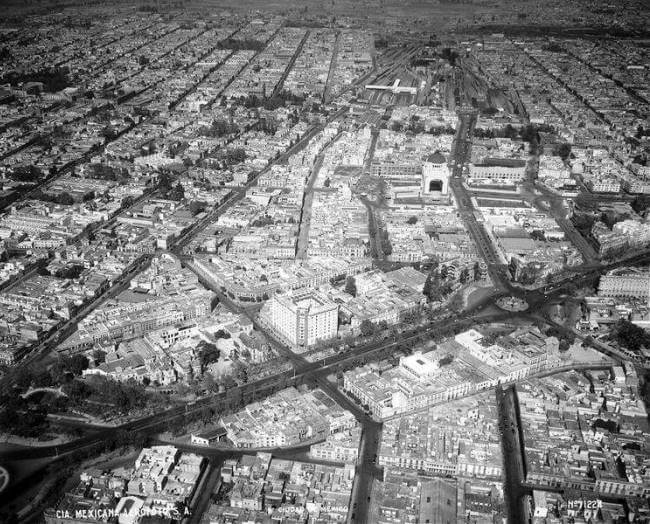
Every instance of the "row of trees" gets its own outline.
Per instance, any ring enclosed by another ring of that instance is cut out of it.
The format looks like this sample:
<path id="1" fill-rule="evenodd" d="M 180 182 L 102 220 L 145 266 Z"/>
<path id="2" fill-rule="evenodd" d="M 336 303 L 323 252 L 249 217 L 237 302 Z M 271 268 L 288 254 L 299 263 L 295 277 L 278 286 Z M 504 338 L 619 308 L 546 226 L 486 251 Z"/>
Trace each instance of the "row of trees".
<path id="1" fill-rule="evenodd" d="M 113 166 L 102 163 L 92 163 L 86 165 L 86 170 L 85 174 L 90 178 L 93 178 L 112 181 L 126 181 L 129 177 L 128 171 L 125 167 L 119 166 Z"/>
<path id="2" fill-rule="evenodd" d="M 301 105 L 305 100 L 306 96 L 301 96 L 285 90 L 283 90 L 276 94 L 269 96 L 264 92 L 262 97 L 252 94 L 240 97 L 237 102 L 244 107 L 249 108 L 263 108 L 270 111 L 289 105 Z"/>
<path id="3" fill-rule="evenodd" d="M 632 207 L 636 213 L 642 213 L 646 211 L 650 206 L 650 195 L 637 195 L 631 203 Z"/>
<path id="4" fill-rule="evenodd" d="M 554 149 L 553 153 L 558 156 L 564 161 L 568 160 L 571 154 L 571 144 L 567 143 L 558 144 Z"/>
<path id="5" fill-rule="evenodd" d="M 374 323 L 369 320 L 363 320 L 359 326 L 359 330 L 360 334 L 364 337 L 369 337 L 374 335 L 381 331 L 384 331 L 388 329 L 388 323 L 384 320 L 377 323 Z"/>
<path id="6" fill-rule="evenodd" d="M 140 409 L 146 407 L 150 398 L 146 391 L 144 384 L 133 379 L 123 382 L 96 375 L 92 375 L 83 380 L 74 380 L 63 386 L 64 391 L 68 395 L 69 403 L 82 409 L 89 409 L 88 402 L 92 405 L 100 404 L 101 408 L 93 410 L 103 415 L 111 406 L 120 413 L 127 413 L 135 409 Z"/>
<path id="7" fill-rule="evenodd" d="M 625 319 L 620 319 L 611 330 L 609 335 L 610 339 L 616 341 L 619 345 L 632 351 L 637 352 L 643 347 L 646 348 L 650 348 L 650 333 L 633 323 Z"/>
<path id="8" fill-rule="evenodd" d="M 30 165 L 20 165 L 11 169 L 8 174 L 8 177 L 14 180 L 22 182 L 35 182 L 41 179 L 44 175 L 43 171 L 36 166 Z"/>
<path id="9" fill-rule="evenodd" d="M 47 202 L 51 202 L 63 205 L 71 205 L 75 203 L 74 197 L 66 192 L 62 192 L 54 194 L 44 192 L 39 189 L 34 192 L 33 198 L 36 199 Z M 87 202 L 92 200 L 96 197 L 96 193 L 92 190 L 85 193 L 82 198 L 82 202 Z"/>
<path id="10" fill-rule="evenodd" d="M 125 382 L 116 381 L 110 378 L 98 375 L 90 375 L 80 378 L 91 363 L 83 353 L 70 356 L 60 354 L 56 361 L 48 366 L 40 364 L 20 367 L 10 371 L 5 382 L 5 387 L 0 394 L 0 426 L 13 434 L 28 437 L 38 436 L 48 430 L 49 425 L 46 416 L 51 413 L 63 412 L 73 408 L 98 415 L 104 415 L 111 410 L 122 414 L 151 405 L 167 403 L 161 394 L 147 392 L 144 383 L 131 379 Z M 60 388 L 64 394 L 60 395 L 53 392 L 36 392 L 25 397 L 22 396 L 31 388 Z M 93 357 L 96 365 L 102 361 L 104 354 L 97 352 Z"/>
<path id="11" fill-rule="evenodd" d="M 172 179 L 168 173 L 163 171 L 158 178 L 158 189 L 162 194 L 164 198 L 178 202 L 184 199 L 185 194 L 184 189 L 181 183 L 179 182 L 172 186 Z"/>
<path id="12" fill-rule="evenodd" d="M 40 366 L 23 366 L 16 369 L 9 377 L 8 382 L 12 383 L 12 389 L 3 393 L 12 396 L 19 395 L 26 392 L 31 387 L 37 388 L 42 387 L 56 387 L 68 383 L 76 376 L 80 376 L 84 370 L 88 368 L 89 362 L 87 358 L 83 355 L 78 354 L 70 357 L 61 354 L 52 365 L 47 368 Z"/>
<path id="13" fill-rule="evenodd" d="M 565 330 L 561 330 L 554 326 L 546 327 L 546 336 L 551 337 L 556 337 L 559 341 L 559 350 L 562 352 L 567 351 L 571 345 L 575 342 L 575 335 L 571 331 Z M 541 326 L 542 328 L 545 326 Z"/>
<path id="14" fill-rule="evenodd" d="M 575 202 L 577 208 L 571 216 L 571 220 L 575 228 L 586 238 L 590 238 L 593 225 L 598 221 L 602 222 L 610 229 L 617 223 L 627 219 L 631 218 L 629 213 L 608 209 L 604 211 L 600 211 L 598 202 L 579 195 L 576 199 Z M 637 212 L 643 212 L 650 204 L 650 199 L 644 196 L 636 198 L 632 203 L 633 209 Z"/>
<path id="15" fill-rule="evenodd" d="M 261 41 L 253 39 L 245 39 L 227 38 L 217 43 L 217 49 L 225 49 L 237 51 L 242 50 L 249 50 L 258 51 L 264 48 L 265 44 Z"/>
<path id="16" fill-rule="evenodd" d="M 446 265 L 440 266 L 439 263 L 434 261 L 431 267 L 424 285 L 423 294 L 427 297 L 430 302 L 442 301 L 453 289 L 454 280 L 451 277 L 450 268 Z M 476 281 L 481 278 L 480 264 L 476 261 L 471 271 L 467 266 L 463 268 L 458 277 L 458 282 L 465 284 L 472 280 Z"/>
<path id="17" fill-rule="evenodd" d="M 241 148 L 235 148 L 233 149 L 227 149 L 225 156 L 225 160 L 228 165 L 233 165 L 241 163 L 245 161 L 247 157 L 245 149 Z"/>
<path id="18" fill-rule="evenodd" d="M 390 256 L 392 253 L 392 245 L 390 241 L 388 233 L 385 229 L 380 229 L 376 238 L 376 242 L 380 242 L 381 250 L 385 256 Z"/>
<path id="19" fill-rule="evenodd" d="M 71 357 L 61 356 L 48 369 L 41 367 L 20 367 L 11 372 L 6 383 L 12 385 L 0 394 L 0 427 L 10 433 L 20 436 L 30 438 L 42 436 L 49 427 L 47 414 L 66 409 L 70 399 L 64 396 L 57 396 L 50 393 L 36 393 L 25 398 L 21 396 L 31 388 L 39 388 L 56 387 L 60 385 L 67 385 L 83 372 L 88 366 L 88 359 L 82 355 L 76 355 Z"/>
<path id="20" fill-rule="evenodd" d="M 449 266 L 443 265 L 442 268 L 436 260 L 431 265 L 423 290 L 423 294 L 432 302 L 440 301 L 453 290 L 453 281 L 451 278 Z M 481 277 L 480 265 L 477 261 L 471 270 L 467 267 L 463 268 L 458 276 L 458 280 L 461 284 L 465 284 L 473 280 L 479 280 Z M 345 280 L 345 284 L 344 289 L 346 293 L 356 297 L 357 293 L 356 281 L 353 276 L 348 276 Z"/>
<path id="21" fill-rule="evenodd" d="M 45 92 L 57 92 L 71 86 L 68 67 L 53 67 L 51 68 L 44 68 L 29 72 L 15 71 L 11 71 L 5 74 L 0 81 L 1 84 L 9 83 L 14 86 L 21 83 L 37 82 L 43 84 Z"/>
<path id="22" fill-rule="evenodd" d="M 216 138 L 229 135 L 238 131 L 238 127 L 234 124 L 222 119 L 215 119 L 209 127 L 205 126 L 201 127 L 198 131 L 199 135 L 207 137 L 214 137 Z"/>
<path id="23" fill-rule="evenodd" d="M 397 132 L 411 132 L 415 134 L 420 134 L 427 133 L 434 136 L 447 135 L 453 135 L 456 131 L 451 127 L 445 127 L 437 126 L 426 128 L 424 122 L 420 120 L 412 120 L 408 124 L 400 121 L 393 121 L 390 125 L 390 130 Z"/>

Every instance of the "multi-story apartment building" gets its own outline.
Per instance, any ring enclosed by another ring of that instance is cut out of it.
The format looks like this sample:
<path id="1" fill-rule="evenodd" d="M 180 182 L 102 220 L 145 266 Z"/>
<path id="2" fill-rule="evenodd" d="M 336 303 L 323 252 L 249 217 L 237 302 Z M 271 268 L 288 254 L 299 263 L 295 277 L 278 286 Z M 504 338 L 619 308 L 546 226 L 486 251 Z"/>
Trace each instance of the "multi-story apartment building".
<path id="1" fill-rule="evenodd" d="M 212 293 L 208 291 L 195 289 L 169 297 L 138 304 L 128 303 L 119 303 L 107 310 L 95 311 L 80 323 L 77 333 L 66 342 L 66 347 L 70 349 L 78 349 L 90 347 L 96 342 L 105 341 L 113 341 L 117 342 L 143 336 L 152 331 L 173 326 L 179 327 L 192 325 L 199 319 L 203 318 L 209 314 L 212 308 Z"/>
<path id="2" fill-rule="evenodd" d="M 598 290 L 599 296 L 606 297 L 630 297 L 642 299 L 646 299 L 650 298 L 650 273 L 626 270 L 624 271 L 613 271 L 608 274 L 601 277 Z"/>
<path id="3" fill-rule="evenodd" d="M 395 179 L 408 178 L 419 178 L 422 174 L 422 166 L 414 163 L 413 164 L 390 162 L 383 162 L 379 163 L 373 163 L 371 166 L 371 171 L 373 175 L 380 176 L 384 178 L 391 178 Z"/>
<path id="4" fill-rule="evenodd" d="M 490 158 L 486 158 L 482 164 L 470 164 L 469 179 L 477 181 L 490 181 L 503 183 L 520 181 L 525 178 L 526 170 L 526 163 L 524 160 L 516 159 Z"/>
<path id="5" fill-rule="evenodd" d="M 293 344 L 303 346 L 309 346 L 314 344 L 319 340 L 331 339 L 337 335 L 338 327 L 338 305 L 319 292 L 311 289 L 302 289 L 286 293 L 279 293 L 272 296 L 270 307 L 270 319 L 271 327 Z"/>

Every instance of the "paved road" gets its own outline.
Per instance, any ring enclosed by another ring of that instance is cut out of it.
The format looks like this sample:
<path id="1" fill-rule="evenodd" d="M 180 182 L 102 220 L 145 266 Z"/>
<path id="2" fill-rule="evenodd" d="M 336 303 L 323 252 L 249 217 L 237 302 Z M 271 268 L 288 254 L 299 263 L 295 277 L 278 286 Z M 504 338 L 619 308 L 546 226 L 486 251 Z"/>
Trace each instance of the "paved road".
<path id="1" fill-rule="evenodd" d="M 366 523 L 370 514 L 371 497 L 373 482 L 382 478 L 382 470 L 376 466 L 376 461 L 381 433 L 382 423 L 368 420 L 363 425 L 363 431 L 358 462 L 357 463 L 357 472 L 351 498 L 348 516 L 349 522 L 356 523 Z"/>
<path id="2" fill-rule="evenodd" d="M 502 436 L 502 446 L 505 482 L 505 496 L 509 523 L 524 524 L 530 522 L 530 516 L 525 498 L 529 494 L 529 490 L 523 487 L 523 482 L 525 478 L 525 465 L 524 461 L 522 436 L 518 414 L 518 410 L 516 392 L 514 386 L 506 389 L 498 388 L 496 393 L 500 431 Z"/>
<path id="3" fill-rule="evenodd" d="M 330 94 L 335 70 L 336 70 L 341 38 L 341 31 L 337 29 L 335 42 L 334 44 L 328 72 L 328 75 L 322 97 L 322 103 L 325 104 L 329 102 L 331 98 Z"/>
<path id="4" fill-rule="evenodd" d="M 565 198 L 550 191 L 542 186 L 529 181 L 522 184 L 523 191 L 519 193 L 504 194 L 504 192 L 490 191 L 469 190 L 470 195 L 478 197 L 500 199 L 515 198 L 523 200 L 538 209 L 542 209 L 554 218 L 568 239 L 579 250 L 587 264 L 592 264 L 598 262 L 598 256 L 593 247 L 577 230 L 568 217 L 569 208 L 564 204 Z M 530 168 L 531 176 L 536 176 L 538 160 L 533 158 L 529 162 L 534 166 Z"/>
<path id="5" fill-rule="evenodd" d="M 476 220 L 475 210 L 471 201 L 471 196 L 462 183 L 463 166 L 470 160 L 472 134 L 477 115 L 475 111 L 458 110 L 459 123 L 453 147 L 450 186 L 456 200 L 461 218 L 479 251 L 480 255 L 487 264 L 490 277 L 495 287 L 501 291 L 511 291 L 512 287 L 507 275 L 507 269 L 502 263 L 494 246 L 483 225 Z"/>
<path id="6" fill-rule="evenodd" d="M 273 91 L 272 96 L 277 96 L 283 89 L 285 81 L 293 67 L 297 58 L 300 54 L 311 32 L 310 30 L 307 30 L 298 45 L 295 51 L 285 69 L 281 77 L 275 87 Z"/>
<path id="7" fill-rule="evenodd" d="M 354 348 L 351 352 L 328 358 L 329 363 L 326 367 L 322 362 L 309 363 L 303 356 L 295 354 L 281 344 L 275 343 L 277 349 L 294 367 L 295 377 L 311 385 L 321 387 L 340 404 L 356 416 L 363 428 L 363 439 L 359 467 L 359 473 L 351 506 L 350 518 L 361 523 L 368 513 L 368 501 L 373 479 L 382 473 L 373 463 L 377 448 L 381 425 L 370 417 L 355 403 L 338 390 L 336 386 L 327 380 L 327 375 L 336 371 L 338 365 L 359 358 L 368 358 L 386 348 L 397 348 L 410 337 L 431 336 L 443 329 L 472 325 L 476 318 L 471 311 L 436 322 L 412 335 L 403 335 L 398 342 L 377 342 Z M 235 388 L 229 392 L 205 398 L 186 406 L 180 406 L 123 425 L 118 429 L 155 433 L 174 420 L 210 406 L 216 409 L 225 409 L 239 393 L 242 399 L 253 390 L 265 392 L 265 388 L 277 384 L 280 376 L 276 375 Z M 0 458 L 5 459 L 48 457 L 94 445 L 106 438 L 115 434 L 118 428 L 102 428 L 76 441 L 58 446 L 11 451 L 0 454 Z M 471 115 L 462 117 L 459 132 L 461 140 L 457 142 L 454 155 L 454 178 L 460 181 L 459 172 L 469 152 L 468 140 L 471 132 Z M 510 292 L 512 287 L 504 279 L 493 253 L 489 253 L 489 244 L 481 241 L 479 247 L 490 264 L 491 276 Z M 460 205 L 464 206 L 463 216 L 469 223 L 473 223 L 473 212 L 461 185 L 454 182 L 451 189 L 457 193 Z M 537 290 L 527 291 L 517 290 L 519 294 L 526 296 L 533 303 L 543 303 L 548 297 Z M 179 246 L 200 228 L 192 228 L 182 240 Z M 516 502 L 512 502 L 511 513 L 519 516 Z M 563 284 L 558 284 L 551 292 L 561 293 Z M 513 408 L 503 400 L 504 414 Z M 293 382 L 284 373 L 282 377 L 289 386 Z M 475 236 L 481 240 L 480 230 L 473 229 Z M 517 480 L 515 470 L 509 477 Z M 507 317 L 513 318 L 511 314 L 502 313 Z M 487 298 L 484 305 L 493 301 Z"/>
<path id="8" fill-rule="evenodd" d="M 295 353 L 288 347 L 281 343 L 270 335 L 267 339 L 279 355 L 283 356 L 292 364 L 296 374 L 302 374 L 306 384 L 323 390 L 342 407 L 354 414 L 362 428 L 362 448 L 359 459 L 358 468 L 358 474 L 355 480 L 355 496 L 350 508 L 357 508 L 350 515 L 351 522 L 364 522 L 361 518 L 369 513 L 368 508 L 373 479 L 379 478 L 380 473 L 374 463 L 377 453 L 381 424 L 368 415 L 360 406 L 339 390 L 336 384 L 328 380 L 327 376 L 335 373 L 336 367 L 343 359 L 352 359 L 358 356 L 360 350 L 352 350 L 351 354 L 347 354 L 331 357 L 329 365 L 324 365 L 324 362 L 309 362 L 304 355 Z M 261 325 L 253 312 L 232 301 L 218 289 L 212 288 L 219 298 L 231 309 L 239 312 L 250 318 L 255 328 L 264 331 L 264 326 Z M 398 345 L 398 342 L 382 342 L 375 344 L 370 344 L 366 349 L 373 350 Z M 420 336 L 418 332 L 411 337 Z M 438 329 L 444 325 L 440 322 Z M 449 323 L 446 319 L 443 324 Z"/>
<path id="9" fill-rule="evenodd" d="M 209 506 L 211 497 L 219 481 L 223 459 L 210 459 L 205 471 L 202 483 L 199 487 L 199 491 L 192 504 L 190 516 L 183 521 L 183 524 L 199 524 L 202 516 Z"/>
<path id="10" fill-rule="evenodd" d="M 43 358 L 76 330 L 78 322 L 84 318 L 102 303 L 116 296 L 127 288 L 131 279 L 135 273 L 140 272 L 147 268 L 152 259 L 152 255 L 142 255 L 129 265 L 123 274 L 115 280 L 109 288 L 90 302 L 83 306 L 72 315 L 70 319 L 62 323 L 48 336 L 36 345 L 28 348 L 24 352 L 18 365 L 23 366 L 37 362 Z M 1 377 L 0 384 L 5 382 L 5 377 Z"/>
<path id="11" fill-rule="evenodd" d="M 341 136 L 342 132 L 340 132 L 324 145 L 324 146 L 316 158 L 309 176 L 308 182 L 305 188 L 301 213 L 300 224 L 296 252 L 296 259 L 303 260 L 307 258 L 309 243 L 309 234 L 311 222 L 312 205 L 314 194 L 314 186 L 323 164 L 325 152 L 329 146 L 337 140 Z"/>
<path id="12" fill-rule="evenodd" d="M 161 430 L 172 421 L 185 416 L 198 413 L 207 406 L 217 409 L 226 409 L 234 399 L 245 397 L 255 391 L 259 392 L 284 381 L 289 385 L 303 381 L 309 381 L 314 374 L 323 377 L 336 372 L 339 365 L 356 362 L 360 359 L 372 360 L 373 356 L 387 350 L 397 350 L 406 343 L 421 336 L 433 336 L 450 329 L 470 326 L 474 320 L 470 313 L 453 318 L 449 317 L 431 323 L 428 327 L 402 333 L 397 341 L 387 340 L 372 341 L 354 348 L 347 352 L 331 356 L 322 361 L 309 362 L 301 355 L 296 354 L 272 339 L 269 339 L 293 365 L 294 369 L 242 385 L 225 392 L 209 396 L 187 404 L 171 408 L 116 427 L 94 427 L 83 423 L 81 427 L 94 428 L 95 433 L 72 442 L 55 446 L 46 446 L 13 450 L 0 453 L 0 459 L 14 460 L 28 458 L 41 458 L 60 454 L 93 444 L 115 433 L 120 429 L 154 433 Z M 353 402 L 352 409 L 363 420 L 368 420 L 367 415 Z M 328 391 L 336 391 L 335 395 L 339 398 L 341 394 L 331 383 L 323 381 Z M 504 312 L 485 318 L 498 319 L 507 318 L 511 314 Z M 227 297 L 223 297 L 224 302 L 228 303 Z M 349 399 L 343 396 L 348 404 Z"/>
<path id="13" fill-rule="evenodd" d="M 152 259 L 148 254 L 137 258 L 132 267 L 114 282 L 111 287 L 91 302 L 77 311 L 71 319 L 59 325 L 51 335 L 36 345 L 25 349 L 23 353 L 18 356 L 21 365 L 35 362 L 44 357 L 75 330 L 77 323 L 95 308 L 106 300 L 115 296 L 120 292 L 125 289 L 136 270 L 141 271 L 145 269 Z M 114 137 L 106 140 L 104 144 L 96 150 L 92 150 L 77 160 L 71 161 L 54 175 L 44 178 L 28 193 L 22 197 L 27 199 L 34 191 L 55 179 L 73 170 L 75 166 L 87 160 L 92 156 L 98 154 L 111 142 L 117 139 L 134 128 L 141 125 L 150 119 L 146 118 L 140 122 L 126 128 Z M 198 226 L 203 224 L 195 224 L 175 242 L 181 245 L 186 244 L 191 236 L 199 230 Z M 179 44 L 159 58 L 169 54 L 207 31 L 207 29 Z M 191 91 L 185 91 L 173 104 L 179 104 Z M 214 211 L 223 212 L 232 202 L 228 201 Z M 189 70 L 195 63 L 201 60 L 203 56 L 196 58 L 192 63 L 185 66 L 185 70 Z M 13 286 L 19 281 L 23 281 L 34 272 L 30 270 L 27 275 L 20 278 Z M 164 81 L 160 80 L 151 85 L 147 89 Z M 143 195 L 139 201 L 152 195 Z M 168 33 L 178 30 L 174 29 Z"/>
<path id="14" fill-rule="evenodd" d="M 538 175 L 539 163 L 539 155 L 532 156 L 528 164 L 527 175 L 527 180 L 524 184 L 524 188 L 530 194 L 541 193 L 541 195 L 534 198 L 532 204 L 539 208 L 544 208 L 556 221 L 567 237 L 571 242 L 581 253 L 586 263 L 592 263 L 598 260 L 598 256 L 593 247 L 577 230 L 573 224 L 568 218 L 568 210 L 564 203 L 565 199 L 561 196 L 551 191 L 543 185 L 536 183 Z"/>

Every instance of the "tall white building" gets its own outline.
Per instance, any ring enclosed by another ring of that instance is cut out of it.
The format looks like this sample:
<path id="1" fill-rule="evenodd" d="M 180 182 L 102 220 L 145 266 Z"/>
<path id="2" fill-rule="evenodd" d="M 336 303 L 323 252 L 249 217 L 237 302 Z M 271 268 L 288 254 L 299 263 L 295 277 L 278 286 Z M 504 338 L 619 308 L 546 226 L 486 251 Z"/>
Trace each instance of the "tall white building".
<path id="1" fill-rule="evenodd" d="M 310 346 L 321 340 L 331 339 L 337 335 L 338 327 L 338 305 L 316 290 L 303 288 L 285 293 L 278 293 L 273 296 L 270 302 L 270 325 L 282 336 L 295 345 Z"/>
<path id="2" fill-rule="evenodd" d="M 434 359 L 432 353 L 422 354 L 422 351 L 416 351 L 414 354 L 400 357 L 400 369 L 412 379 L 419 381 L 429 380 L 439 372 L 440 366 L 438 361 Z"/>

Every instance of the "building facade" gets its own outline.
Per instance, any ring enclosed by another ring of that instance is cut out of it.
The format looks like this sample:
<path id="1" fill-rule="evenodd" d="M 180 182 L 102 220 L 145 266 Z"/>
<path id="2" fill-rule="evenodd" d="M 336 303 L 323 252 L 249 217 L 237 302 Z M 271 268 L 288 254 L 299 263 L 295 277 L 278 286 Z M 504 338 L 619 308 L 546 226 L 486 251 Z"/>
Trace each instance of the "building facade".
<path id="1" fill-rule="evenodd" d="M 441 153 L 434 153 L 425 160 L 422 167 L 422 196 L 435 197 L 439 197 L 448 195 L 449 189 L 449 183 L 450 171 L 445 158 Z"/>
<path id="2" fill-rule="evenodd" d="M 284 293 L 278 293 L 272 296 L 270 307 L 270 317 L 271 327 L 277 331 L 280 335 L 295 345 L 304 346 L 311 346 L 319 340 L 326 340 L 336 337 L 338 330 L 338 305 L 316 290 L 308 289 L 302 289 Z"/>
<path id="3" fill-rule="evenodd" d="M 628 273 L 626 274 L 610 274 L 602 276 L 599 283 L 598 294 L 602 297 L 629 297 L 641 299 L 650 299 L 650 273 Z"/>

